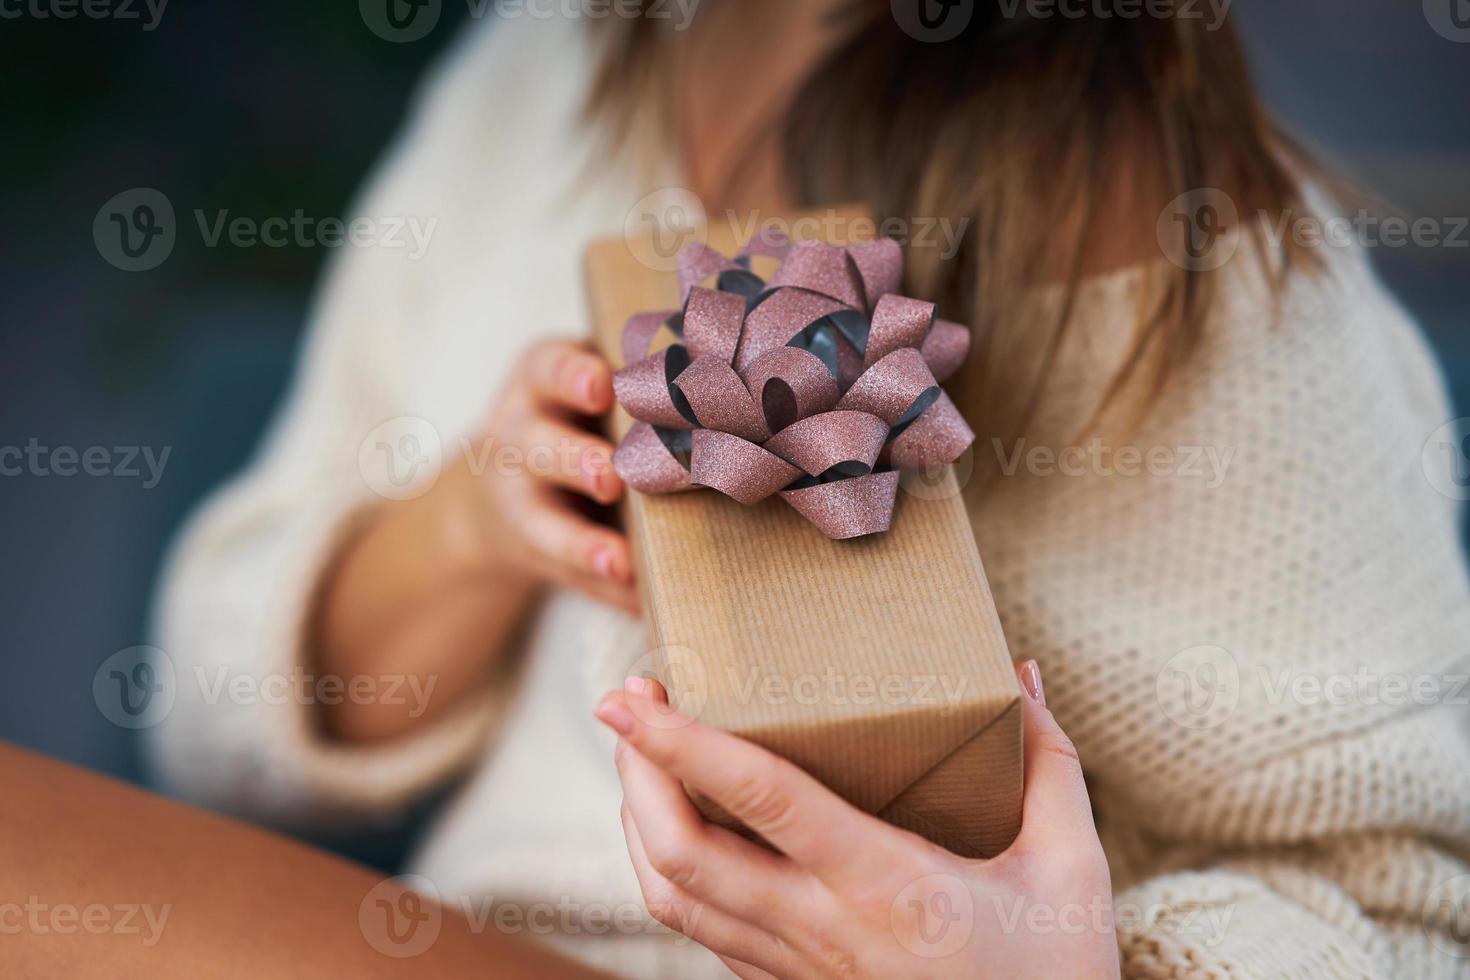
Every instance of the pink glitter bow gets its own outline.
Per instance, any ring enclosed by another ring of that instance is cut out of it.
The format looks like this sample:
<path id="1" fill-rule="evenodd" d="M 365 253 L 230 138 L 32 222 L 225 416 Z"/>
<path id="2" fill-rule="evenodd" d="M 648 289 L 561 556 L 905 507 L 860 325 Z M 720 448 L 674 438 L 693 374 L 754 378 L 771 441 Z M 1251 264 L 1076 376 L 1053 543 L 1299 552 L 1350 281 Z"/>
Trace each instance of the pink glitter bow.
<path id="1" fill-rule="evenodd" d="M 935 317 L 934 304 L 899 296 L 903 257 L 898 243 L 887 239 L 841 247 L 815 242 L 790 243 L 781 234 L 765 230 L 733 260 L 702 244 L 687 245 L 679 257 L 684 309 L 635 315 L 623 328 L 624 363 L 613 382 L 622 407 L 637 420 L 614 454 L 614 466 L 629 487 L 656 495 L 705 485 L 749 506 L 777 493 L 831 539 L 846 539 L 888 530 L 895 505 L 900 469 L 951 464 L 975 437 L 939 383 L 955 372 L 969 351 L 969 329 Z M 766 255 L 782 262 L 768 283 L 751 272 L 751 256 Z M 665 325 L 682 341 L 648 356 L 651 341 Z"/>

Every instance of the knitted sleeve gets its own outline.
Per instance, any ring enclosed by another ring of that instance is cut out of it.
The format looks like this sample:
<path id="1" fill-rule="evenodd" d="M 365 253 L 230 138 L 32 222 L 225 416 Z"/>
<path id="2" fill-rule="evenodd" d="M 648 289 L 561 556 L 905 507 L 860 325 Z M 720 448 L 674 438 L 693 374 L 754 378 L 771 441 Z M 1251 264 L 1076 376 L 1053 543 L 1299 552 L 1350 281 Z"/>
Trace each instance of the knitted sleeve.
<path id="1" fill-rule="evenodd" d="M 1161 874 L 1125 888 L 1115 894 L 1115 917 L 1124 976 L 1138 980 L 1244 977 L 1339 978 L 1449 978 L 1470 975 L 1470 864 L 1427 836 L 1398 832 L 1363 832 L 1294 844 L 1245 848 L 1213 861 L 1187 862 L 1193 869 Z"/>
<path id="2" fill-rule="evenodd" d="M 1454 415 L 1423 340 L 1357 255 L 1330 255 L 1326 272 L 1294 281 L 1273 321 L 1269 301 L 1242 281 L 1252 264 L 1236 258 L 1217 325 L 1131 442 L 1149 469 L 1125 473 L 1106 440 L 1069 475 L 1020 467 L 978 514 L 977 531 L 1013 655 L 1040 660 L 1050 705 L 1081 753 L 1114 880 L 1122 958 L 1129 977 L 1434 977 L 1470 974 L 1470 586 L 1462 550 L 1453 454 L 1437 435 Z M 1068 380 L 1085 385 L 1097 368 L 1083 363 Z M 1088 321 L 1095 339 L 1108 326 L 1101 315 Z"/>

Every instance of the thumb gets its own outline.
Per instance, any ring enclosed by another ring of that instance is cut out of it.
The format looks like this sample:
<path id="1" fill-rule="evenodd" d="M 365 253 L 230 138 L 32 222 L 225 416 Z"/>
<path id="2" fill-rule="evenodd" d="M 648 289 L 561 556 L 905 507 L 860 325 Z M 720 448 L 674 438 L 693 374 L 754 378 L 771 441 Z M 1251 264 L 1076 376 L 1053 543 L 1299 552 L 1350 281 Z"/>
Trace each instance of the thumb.
<path id="1" fill-rule="evenodd" d="M 1081 763 L 1073 743 L 1062 730 L 1047 707 L 1038 664 L 1033 660 L 1017 666 L 1017 672 L 1023 692 L 1024 732 L 1024 788 L 1022 829 L 1016 843 L 1028 850 L 1053 854 L 1082 842 L 1096 842 L 1096 832 Z"/>

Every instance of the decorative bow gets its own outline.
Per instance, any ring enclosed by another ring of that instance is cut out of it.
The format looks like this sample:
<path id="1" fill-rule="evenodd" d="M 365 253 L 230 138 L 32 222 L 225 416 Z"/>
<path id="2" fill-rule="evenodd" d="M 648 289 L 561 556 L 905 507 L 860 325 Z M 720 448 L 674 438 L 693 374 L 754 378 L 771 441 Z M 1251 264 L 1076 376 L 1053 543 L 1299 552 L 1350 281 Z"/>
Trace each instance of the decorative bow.
<path id="1" fill-rule="evenodd" d="M 934 304 L 899 296 L 903 263 L 900 245 L 888 239 L 839 247 L 817 242 L 793 243 L 767 229 L 732 259 L 700 243 L 688 244 L 678 257 L 684 309 L 634 315 L 623 328 L 622 343 L 625 365 L 613 378 L 617 400 L 636 421 L 614 454 L 614 467 L 629 486 L 643 493 L 667 493 L 705 485 L 749 506 L 776 492 L 827 536 L 839 540 L 888 530 L 895 505 L 900 469 L 951 464 L 975 437 L 939 383 L 954 373 L 969 352 L 969 329 L 936 317 Z M 768 283 L 752 272 L 752 255 L 768 256 L 782 262 Z M 680 342 L 648 355 L 653 338 L 666 325 Z"/>

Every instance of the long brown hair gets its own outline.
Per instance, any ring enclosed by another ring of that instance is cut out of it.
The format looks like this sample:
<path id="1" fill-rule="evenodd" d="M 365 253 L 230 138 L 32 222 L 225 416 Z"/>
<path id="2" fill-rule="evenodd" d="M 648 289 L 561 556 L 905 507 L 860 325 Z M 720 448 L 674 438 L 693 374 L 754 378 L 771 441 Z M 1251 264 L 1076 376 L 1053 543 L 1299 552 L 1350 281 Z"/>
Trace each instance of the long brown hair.
<path id="1" fill-rule="evenodd" d="M 957 254 L 945 257 L 936 249 L 908 248 L 907 288 L 940 304 L 941 314 L 973 325 L 978 342 L 954 395 L 972 418 L 976 412 L 969 389 L 1009 389 L 1010 423 L 1020 426 L 1032 415 L 1072 321 L 1079 287 L 1100 258 L 1145 241 L 1157 259 L 1191 232 L 1157 223 L 1170 201 L 1203 188 L 1221 188 L 1241 213 L 1277 218 L 1300 206 L 1297 172 L 1307 164 L 1269 120 L 1254 94 L 1241 48 L 1230 24 L 1180 16 L 1029 16 L 1025 2 L 1004 13 L 1002 4 L 977 0 L 969 23 L 957 37 L 941 42 L 920 40 L 900 23 L 903 3 L 916 11 L 924 0 L 846 0 L 840 11 L 843 38 L 787 102 L 780 125 L 786 182 L 803 207 L 865 201 L 879 218 L 947 218 L 966 231 Z M 1131 431 L 1198 343 L 1215 295 L 1216 273 L 1184 262 L 1149 262 L 1133 339 L 1086 424 L 1111 416 Z M 599 27 L 600 61 L 588 102 L 588 116 L 624 143 L 669 130 L 673 36 L 653 17 L 609 18 Z M 1311 258 L 1287 240 L 1270 271 L 1278 294 L 1287 269 Z M 1061 301 L 1050 303 L 1043 323 L 1028 299 L 1042 280 L 1061 283 Z M 1265 253 L 1263 221 L 1242 224 Z"/>

